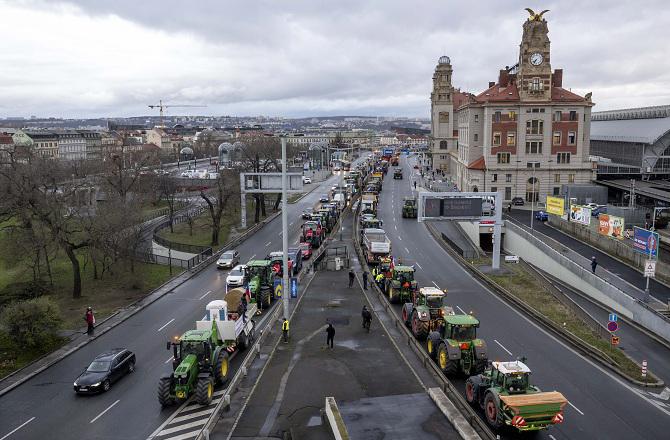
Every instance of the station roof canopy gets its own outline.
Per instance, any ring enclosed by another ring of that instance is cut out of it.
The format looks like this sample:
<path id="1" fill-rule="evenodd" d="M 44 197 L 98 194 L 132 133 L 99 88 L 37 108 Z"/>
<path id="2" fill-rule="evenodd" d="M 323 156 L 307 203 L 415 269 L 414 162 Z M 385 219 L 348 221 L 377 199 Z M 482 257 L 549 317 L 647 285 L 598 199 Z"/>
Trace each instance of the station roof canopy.
<path id="1" fill-rule="evenodd" d="M 663 118 L 637 119 L 597 120 L 591 121 L 591 140 L 615 141 L 654 144 L 661 138 L 670 131 L 670 116 Z"/>

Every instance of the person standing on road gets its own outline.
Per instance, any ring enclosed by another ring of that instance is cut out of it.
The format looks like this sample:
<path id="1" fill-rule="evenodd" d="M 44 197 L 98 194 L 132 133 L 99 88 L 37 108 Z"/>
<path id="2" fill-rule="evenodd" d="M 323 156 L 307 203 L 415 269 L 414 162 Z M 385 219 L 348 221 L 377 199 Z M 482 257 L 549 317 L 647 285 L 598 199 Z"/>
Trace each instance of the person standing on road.
<path id="1" fill-rule="evenodd" d="M 364 290 L 367 290 L 368 279 L 368 275 L 367 271 L 364 270 L 362 275 L 363 281 L 363 286 Z"/>
<path id="2" fill-rule="evenodd" d="M 288 343 L 289 331 L 289 322 L 285 317 L 284 320 L 282 324 L 282 328 L 283 340 L 284 343 Z"/>
<path id="3" fill-rule="evenodd" d="M 94 314 L 92 310 L 92 307 L 88 307 L 84 318 L 87 324 L 87 334 L 92 336 L 94 332 L 95 318 Z"/>
<path id="4" fill-rule="evenodd" d="M 511 202 L 508 206 L 508 213 L 512 214 L 511 213 L 512 209 L 512 205 Z"/>
<path id="5" fill-rule="evenodd" d="M 246 323 L 246 314 L 248 306 L 246 297 L 246 293 L 241 296 L 240 303 L 242 313 L 242 317 L 243 323 Z"/>
<path id="6" fill-rule="evenodd" d="M 592 256 L 591 265 L 593 275 L 594 274 L 595 274 L 598 263 L 595 256 Z"/>
<path id="7" fill-rule="evenodd" d="M 415 179 L 414 184 L 414 188 L 416 191 L 417 186 L 417 182 Z"/>
<path id="8" fill-rule="evenodd" d="M 326 346 L 330 346 L 331 350 L 333 347 L 335 331 L 334 327 L 329 322 L 327 329 L 326 328 L 327 338 L 327 342 Z"/>
<path id="9" fill-rule="evenodd" d="M 355 277 L 355 273 L 354 273 L 353 269 L 350 269 L 349 274 L 349 288 L 352 288 L 354 281 Z"/>

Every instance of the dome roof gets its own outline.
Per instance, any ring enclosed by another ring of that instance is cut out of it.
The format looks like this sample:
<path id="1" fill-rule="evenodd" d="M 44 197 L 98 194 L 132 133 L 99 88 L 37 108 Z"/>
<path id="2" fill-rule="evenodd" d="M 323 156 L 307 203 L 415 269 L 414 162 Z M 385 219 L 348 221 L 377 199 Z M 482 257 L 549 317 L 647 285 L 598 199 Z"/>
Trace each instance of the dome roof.
<path id="1" fill-rule="evenodd" d="M 445 56 L 441 56 L 438 61 L 439 64 L 452 64 L 450 63 L 450 59 L 448 56 L 444 55 Z"/>
<path id="2" fill-rule="evenodd" d="M 221 143 L 218 148 L 218 152 L 220 153 L 224 151 L 226 151 L 226 152 L 232 149 L 232 147 L 234 146 L 227 142 L 223 142 L 225 143 Z"/>
<path id="3" fill-rule="evenodd" d="M 193 149 L 192 149 L 189 147 L 185 147 L 180 150 L 180 154 L 185 155 L 189 154 L 193 154 Z"/>
<path id="4" fill-rule="evenodd" d="M 235 150 L 243 149 L 245 146 L 245 144 L 244 143 L 240 141 L 237 141 L 232 144 L 234 145 L 232 145 Z"/>

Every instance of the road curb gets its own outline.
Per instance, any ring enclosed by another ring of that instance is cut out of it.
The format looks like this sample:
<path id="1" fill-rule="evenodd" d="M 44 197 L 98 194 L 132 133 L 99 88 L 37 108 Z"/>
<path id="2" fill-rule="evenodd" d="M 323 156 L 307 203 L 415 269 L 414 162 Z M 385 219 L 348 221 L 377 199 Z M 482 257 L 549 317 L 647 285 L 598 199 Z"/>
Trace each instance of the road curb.
<path id="1" fill-rule="evenodd" d="M 253 226 L 236 238 L 230 241 L 208 259 L 199 264 L 190 270 L 186 270 L 181 274 L 167 281 L 143 297 L 119 310 L 103 320 L 96 328 L 100 328 L 102 324 L 123 313 L 123 309 L 129 309 L 128 313 L 118 321 L 97 331 L 94 336 L 82 341 L 71 347 L 61 347 L 64 351 L 56 355 L 45 364 L 32 371 L 17 381 L 0 390 L 0 397 L 39 374 L 112 329 L 163 297 L 195 276 L 216 260 L 222 252 L 238 245 L 254 234 L 276 218 L 282 211 L 278 211 L 257 224 Z M 43 356 L 20 369 L 0 379 L 0 387 L 6 380 L 18 375 L 35 366 L 35 364 L 55 354 L 58 350 Z M 165 291 L 152 298 L 148 298 L 162 289 Z M 138 306 L 141 301 L 147 302 Z M 170 283 L 175 283 L 168 289 Z"/>
<path id="2" fill-rule="evenodd" d="M 488 287 L 500 297 L 517 307 L 525 314 L 532 319 L 538 324 L 550 331 L 555 335 L 567 341 L 582 354 L 597 362 L 602 366 L 615 373 L 629 382 L 639 386 L 648 387 L 661 387 L 665 385 L 662 380 L 652 383 L 644 383 L 627 375 L 624 371 L 611 364 L 608 360 L 609 356 L 592 346 L 573 334 L 562 328 L 533 308 L 517 298 L 501 286 L 491 280 L 475 267 L 469 263 L 453 250 L 449 246 L 439 235 L 439 231 L 437 231 L 430 224 L 426 223 L 426 227 L 432 236 L 440 245 L 446 251 L 465 269 Z"/>

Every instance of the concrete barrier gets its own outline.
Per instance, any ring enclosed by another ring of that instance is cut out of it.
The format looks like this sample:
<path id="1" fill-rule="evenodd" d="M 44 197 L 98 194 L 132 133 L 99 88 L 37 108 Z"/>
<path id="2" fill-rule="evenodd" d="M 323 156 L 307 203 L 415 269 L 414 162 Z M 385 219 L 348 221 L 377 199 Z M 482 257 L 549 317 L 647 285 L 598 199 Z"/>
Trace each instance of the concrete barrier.
<path id="1" fill-rule="evenodd" d="M 334 397 L 325 397 L 325 412 L 335 440 L 349 440 L 350 438 L 338 407 Z"/>

